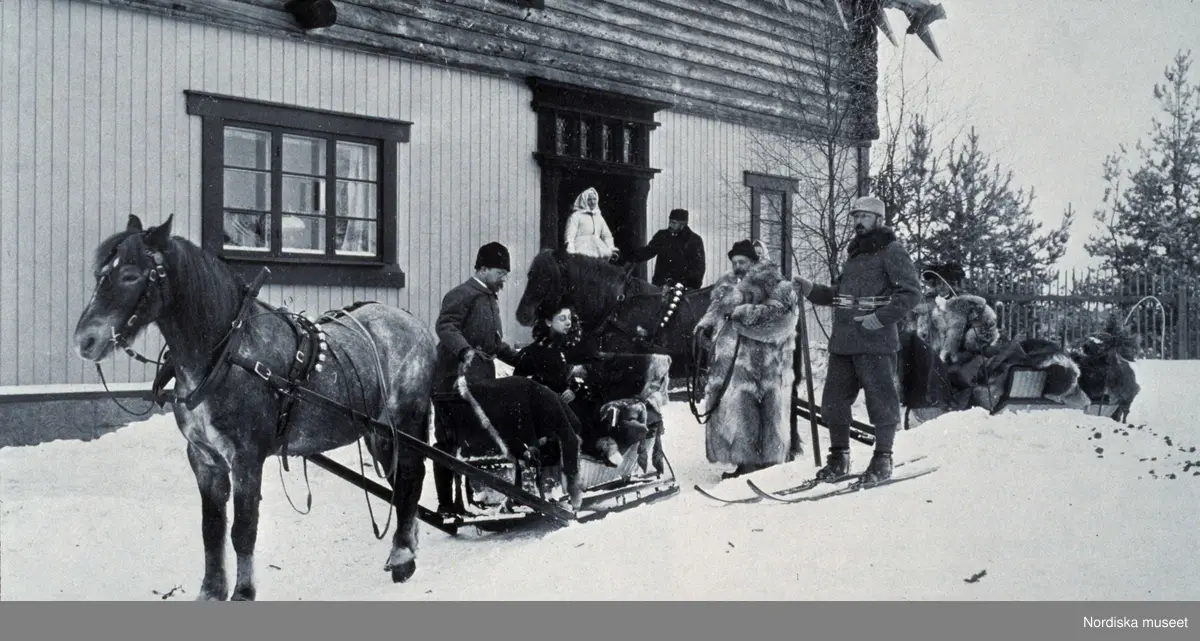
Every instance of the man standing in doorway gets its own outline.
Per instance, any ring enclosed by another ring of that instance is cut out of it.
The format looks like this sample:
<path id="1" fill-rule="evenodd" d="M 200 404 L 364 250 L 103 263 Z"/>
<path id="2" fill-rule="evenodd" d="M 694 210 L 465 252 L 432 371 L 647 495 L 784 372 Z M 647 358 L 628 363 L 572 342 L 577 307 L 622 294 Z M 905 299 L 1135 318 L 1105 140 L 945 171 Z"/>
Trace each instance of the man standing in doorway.
<path id="1" fill-rule="evenodd" d="M 834 307 L 833 329 L 829 344 L 829 361 L 822 399 L 822 415 L 829 426 L 831 443 L 826 466 L 817 472 L 817 478 L 826 479 L 848 474 L 850 468 L 849 447 L 849 428 L 852 420 L 851 407 L 861 389 L 865 395 L 869 419 L 875 430 L 875 452 L 862 479 L 865 484 L 890 479 L 892 472 L 892 452 L 896 430 L 900 420 L 900 405 L 896 379 L 899 342 L 897 324 L 919 303 L 921 292 L 916 269 L 907 251 L 898 243 L 894 232 L 883 223 L 885 209 L 882 201 L 874 197 L 861 197 L 854 201 L 850 212 L 856 234 L 847 247 L 849 255 L 834 286 L 818 285 L 800 277 L 794 279 L 802 294 L 814 304 Z"/>
<path id="2" fill-rule="evenodd" d="M 468 382 L 496 379 L 494 358 L 515 367 L 519 353 L 504 341 L 497 294 L 502 289 L 510 271 L 510 259 L 508 249 L 497 241 L 482 245 L 478 251 L 473 276 L 447 293 L 443 299 L 435 327 L 439 340 L 435 392 L 453 392 L 460 364 L 465 367 L 465 377 Z M 439 514 L 451 514 L 457 510 L 453 500 L 453 472 L 435 464 L 433 469 Z M 435 423 L 435 447 L 451 453 L 454 446 L 445 416 L 437 416 Z"/>
<path id="3" fill-rule="evenodd" d="M 657 232 L 645 247 L 634 249 L 625 254 L 629 262 L 639 263 L 657 257 L 655 269 L 651 283 L 659 287 L 664 287 L 672 283 L 682 283 L 687 289 L 697 289 L 701 287 L 706 269 L 704 243 L 701 237 L 688 227 L 689 211 L 677 208 L 670 212 L 668 227 Z"/>

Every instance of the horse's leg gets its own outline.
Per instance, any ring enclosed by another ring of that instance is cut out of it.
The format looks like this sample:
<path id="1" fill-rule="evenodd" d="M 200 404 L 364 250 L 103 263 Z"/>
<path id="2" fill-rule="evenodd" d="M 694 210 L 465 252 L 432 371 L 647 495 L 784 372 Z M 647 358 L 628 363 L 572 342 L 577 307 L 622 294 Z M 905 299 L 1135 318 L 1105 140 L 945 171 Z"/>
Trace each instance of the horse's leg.
<path id="1" fill-rule="evenodd" d="M 216 453 L 201 450 L 196 445 L 188 444 L 187 456 L 196 478 L 201 498 L 202 533 L 205 561 L 205 570 L 197 600 L 225 600 L 229 594 L 225 567 L 225 538 L 227 525 L 226 506 L 230 496 L 230 470 Z"/>
<path id="2" fill-rule="evenodd" d="M 390 571 L 394 583 L 405 582 L 415 574 L 419 532 L 417 519 L 418 507 L 426 471 L 423 458 L 387 439 L 378 437 L 366 439 L 370 450 L 386 471 L 387 478 L 392 488 L 392 504 L 395 508 L 397 520 L 392 547 L 384 569 Z M 427 420 L 422 416 L 421 421 Z"/>
<path id="3" fill-rule="evenodd" d="M 231 531 L 232 542 L 237 562 L 237 577 L 232 599 L 236 601 L 253 601 L 256 597 L 256 589 L 254 583 L 254 550 L 257 537 L 264 457 L 255 452 L 239 452 L 235 459 L 233 473 L 234 518 Z"/>
<path id="4" fill-rule="evenodd" d="M 562 460 L 562 467 L 566 481 L 570 503 L 576 511 L 581 508 L 583 490 L 579 481 L 579 459 L 581 448 L 581 441 L 578 431 L 582 426 L 578 416 L 573 411 L 570 406 L 548 388 L 539 385 L 532 387 L 533 392 L 529 399 L 533 416 L 534 424 L 543 430 L 549 430 L 551 435 L 559 441 Z"/>

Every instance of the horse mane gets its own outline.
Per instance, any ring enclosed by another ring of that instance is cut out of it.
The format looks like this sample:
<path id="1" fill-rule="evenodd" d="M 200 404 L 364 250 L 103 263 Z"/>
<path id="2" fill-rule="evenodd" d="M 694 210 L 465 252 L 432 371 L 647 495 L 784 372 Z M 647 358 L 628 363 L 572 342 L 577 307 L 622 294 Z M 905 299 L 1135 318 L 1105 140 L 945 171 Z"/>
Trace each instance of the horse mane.
<path id="1" fill-rule="evenodd" d="M 586 307 L 586 311 L 581 309 L 581 315 L 592 315 L 602 313 L 604 309 L 614 303 L 626 279 L 625 269 L 610 262 L 606 259 L 583 255 L 566 253 L 562 250 L 544 250 L 535 257 L 531 270 L 546 273 L 558 273 L 558 265 L 565 267 L 567 280 L 571 283 L 573 291 L 569 292 L 579 307 Z M 661 290 L 643 279 L 635 277 L 629 279 L 625 295 L 656 293 Z M 556 283 L 559 289 L 563 288 L 563 283 Z M 553 268 L 549 267 L 550 262 L 554 264 Z"/>

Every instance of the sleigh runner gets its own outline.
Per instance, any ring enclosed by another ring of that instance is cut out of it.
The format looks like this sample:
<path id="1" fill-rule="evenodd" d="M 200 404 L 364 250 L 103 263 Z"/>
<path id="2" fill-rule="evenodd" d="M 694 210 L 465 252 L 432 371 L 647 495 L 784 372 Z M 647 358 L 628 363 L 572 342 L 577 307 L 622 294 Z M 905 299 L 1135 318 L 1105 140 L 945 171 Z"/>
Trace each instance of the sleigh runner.
<path id="1" fill-rule="evenodd" d="M 455 473 L 453 480 L 453 499 L 460 513 L 438 516 L 444 529 L 451 530 L 470 524 L 486 530 L 501 529 L 556 514 L 537 508 L 538 502 L 559 506 L 567 513 L 572 472 L 580 494 L 580 507 L 568 520 L 584 522 L 671 496 L 679 491 L 673 470 L 662 448 L 662 422 L 649 423 L 645 435 L 621 440 L 619 462 L 606 462 L 584 442 L 583 447 L 569 446 L 575 427 L 598 421 L 615 430 L 624 418 L 622 411 L 631 407 L 652 407 L 656 417 L 666 396 L 670 358 L 662 355 L 612 354 L 591 369 L 601 391 L 601 408 L 596 415 L 577 416 L 579 423 L 564 424 L 573 417 L 556 410 L 557 401 L 546 389 L 518 376 L 468 384 L 460 377 L 456 392 L 433 395 L 434 413 L 446 416 L 455 457 L 487 475 Z M 500 479 L 538 501 L 528 501 L 495 490 L 493 480 Z M 536 394 L 526 402 L 517 402 L 523 388 Z M 513 440 L 512 432 L 526 434 L 525 440 Z M 572 456 L 577 466 L 567 464 Z M 536 447 L 524 445 L 536 440 Z"/>

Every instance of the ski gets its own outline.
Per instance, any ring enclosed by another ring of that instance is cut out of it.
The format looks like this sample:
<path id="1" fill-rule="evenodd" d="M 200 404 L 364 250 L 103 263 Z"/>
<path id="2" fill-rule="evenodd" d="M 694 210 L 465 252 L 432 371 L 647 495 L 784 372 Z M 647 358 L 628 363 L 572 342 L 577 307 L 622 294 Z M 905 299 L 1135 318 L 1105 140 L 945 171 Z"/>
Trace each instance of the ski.
<path id="1" fill-rule="evenodd" d="M 756 496 L 739 499 L 728 499 L 717 496 L 709 492 L 697 484 L 694 487 L 695 491 L 709 499 L 725 504 L 748 504 L 760 502 L 761 498 Z"/>
<path id="2" fill-rule="evenodd" d="M 762 496 L 779 502 L 793 504 L 803 502 L 815 501 L 865 490 L 914 479 L 930 474 L 938 470 L 940 466 L 929 468 L 908 474 L 895 475 L 886 480 L 870 483 L 865 483 L 860 480 L 850 485 L 827 493 L 814 496 L 809 495 L 792 498 L 770 494 L 752 485 L 752 489 L 763 494 Z"/>
<path id="3" fill-rule="evenodd" d="M 809 479 L 798 485 L 774 492 L 767 492 L 756 486 L 747 478 L 747 482 L 757 495 L 738 499 L 727 499 L 715 495 L 698 485 L 693 485 L 696 491 L 707 498 L 725 504 L 751 504 L 761 502 L 764 497 L 769 498 L 788 496 L 809 491 L 823 484 L 834 484 L 849 480 L 861 478 L 862 472 L 843 475 L 832 479 Z M 912 463 L 925 459 L 928 455 L 922 455 L 896 463 L 894 467 L 899 468 L 908 463 Z"/>

